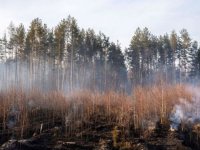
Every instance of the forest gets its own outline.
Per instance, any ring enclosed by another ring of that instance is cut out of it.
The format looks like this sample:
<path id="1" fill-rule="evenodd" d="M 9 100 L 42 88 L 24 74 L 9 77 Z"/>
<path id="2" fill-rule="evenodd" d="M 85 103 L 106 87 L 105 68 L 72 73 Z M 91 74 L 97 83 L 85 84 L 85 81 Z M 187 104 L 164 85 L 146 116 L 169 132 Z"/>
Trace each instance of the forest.
<path id="1" fill-rule="evenodd" d="M 122 49 L 119 42 L 115 43 L 110 41 L 109 37 L 101 32 L 97 33 L 92 29 L 83 29 L 79 27 L 75 18 L 69 16 L 65 19 L 61 20 L 57 26 L 51 29 L 38 18 L 34 19 L 30 24 L 29 28 L 26 30 L 23 24 L 16 26 L 11 22 L 8 28 L 8 35 L 6 34 L 2 37 L 0 46 L 1 58 L 1 62 L 10 67 L 13 75 L 14 75 L 13 82 L 23 84 L 24 79 L 30 80 L 29 87 L 33 87 L 36 82 L 44 88 L 50 88 L 57 90 L 71 91 L 74 89 L 82 89 L 85 87 L 102 91 L 108 89 L 115 89 L 127 91 L 133 87 L 139 85 L 143 85 L 155 83 L 158 76 L 167 82 L 176 83 L 193 82 L 197 83 L 197 79 L 199 75 L 200 67 L 200 51 L 197 41 L 191 39 L 189 34 L 186 29 L 182 29 L 179 34 L 174 31 L 168 34 L 157 36 L 153 35 L 147 28 L 141 29 L 138 27 L 133 35 L 128 48 Z M 9 72 L 4 69 L 1 73 L 1 78 L 6 78 Z M 26 74 L 22 75 L 21 69 L 25 69 Z"/>
<path id="2" fill-rule="evenodd" d="M 178 32 L 174 31 L 161 35 L 154 35 L 146 27 L 142 29 L 138 27 L 133 34 L 128 47 L 123 49 L 119 41 L 113 42 L 108 36 L 101 32 L 96 33 L 92 28 L 84 29 L 78 26 L 77 20 L 73 17 L 69 16 L 60 21 L 57 26 L 50 28 L 39 18 L 33 19 L 27 30 L 23 24 L 15 25 L 12 21 L 8 27 L 8 31 L 0 40 L 0 145 L 0 149 L 42 149 L 115 149 L 139 149 L 166 149 L 171 147 L 175 149 L 200 149 L 200 143 L 199 138 L 200 134 L 199 101 L 200 49 L 198 42 L 192 39 L 186 29 L 182 29 Z"/>

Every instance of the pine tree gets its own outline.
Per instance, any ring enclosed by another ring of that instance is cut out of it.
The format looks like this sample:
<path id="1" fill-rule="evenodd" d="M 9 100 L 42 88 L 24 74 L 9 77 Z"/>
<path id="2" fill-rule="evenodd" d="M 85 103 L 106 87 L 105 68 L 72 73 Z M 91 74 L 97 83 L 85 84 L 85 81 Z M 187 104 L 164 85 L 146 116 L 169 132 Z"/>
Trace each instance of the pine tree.
<path id="1" fill-rule="evenodd" d="M 172 69 L 173 65 L 173 52 L 170 45 L 170 40 L 168 34 L 165 34 L 164 37 L 163 46 L 166 56 L 166 63 L 163 67 L 165 76 L 165 80 L 170 81 L 172 80 L 172 71 L 173 67 Z"/>
<path id="2" fill-rule="evenodd" d="M 65 48 L 65 42 L 66 26 L 66 20 L 64 19 L 58 24 L 60 25 L 57 25 L 54 32 L 55 38 L 55 47 L 56 53 L 55 51 L 56 58 L 60 61 L 64 60 L 63 59 L 64 52 Z"/>
<path id="3" fill-rule="evenodd" d="M 159 67 L 160 71 L 161 69 L 162 71 L 165 66 L 167 61 L 166 58 L 167 57 L 166 50 L 164 46 L 165 45 L 164 42 L 164 37 L 162 36 L 159 37 L 158 46 L 158 50 L 159 60 L 158 58 Z"/>
<path id="4" fill-rule="evenodd" d="M 109 81 L 110 81 L 114 80 L 115 86 L 114 86 L 115 88 L 124 87 L 127 77 L 126 71 L 125 60 L 124 55 L 122 53 L 121 49 L 119 45 L 115 45 L 115 43 L 111 43 L 108 49 L 108 59 L 109 69 L 110 67 L 109 71 L 111 75 L 111 77 Z"/>
<path id="5" fill-rule="evenodd" d="M 173 67 L 175 67 L 175 54 L 177 50 L 178 46 L 178 41 L 177 37 L 178 39 L 176 32 L 173 30 L 170 36 L 170 46 L 172 50 L 171 53 L 172 51 L 172 59 Z"/>
<path id="6" fill-rule="evenodd" d="M 171 32 L 170 39 L 170 44 L 171 50 L 172 56 L 171 54 L 172 58 L 172 69 L 171 67 L 172 71 L 171 69 L 172 73 L 172 82 L 175 81 L 176 83 L 176 63 L 175 65 L 176 60 L 176 56 L 178 49 L 178 38 L 177 34 L 174 30 Z"/>
<path id="7" fill-rule="evenodd" d="M 182 29 L 180 33 L 181 35 L 181 46 L 180 53 L 181 51 L 180 55 L 181 53 L 180 62 L 180 67 L 183 74 L 184 80 L 185 81 L 186 81 L 186 77 L 188 72 L 188 64 L 189 60 L 188 59 L 188 55 L 191 44 L 191 40 L 189 36 L 189 34 L 186 29 Z"/>
<path id="8" fill-rule="evenodd" d="M 16 41 L 18 54 L 22 57 L 24 56 L 25 41 L 25 36 L 26 32 L 25 34 L 25 29 L 23 24 L 20 24 L 16 29 Z"/>
<path id="9" fill-rule="evenodd" d="M 97 41 L 96 36 L 94 30 L 90 29 L 89 28 L 86 32 L 85 38 L 86 50 L 86 55 L 88 59 L 88 62 L 92 63 L 93 56 L 96 54 L 96 50 L 94 49 L 96 44 L 96 39 Z"/>
<path id="10" fill-rule="evenodd" d="M 195 77 L 197 74 L 196 70 L 198 70 L 198 67 L 196 66 L 198 63 L 197 59 L 198 60 L 197 56 L 198 58 L 198 43 L 199 42 L 195 41 L 190 45 L 192 45 L 190 49 L 189 48 L 188 59 L 188 67 L 190 68 L 188 68 L 190 72 L 190 77 Z"/>
<path id="11" fill-rule="evenodd" d="M 50 29 L 47 33 L 47 53 L 49 57 L 55 59 L 55 39 L 53 31 L 53 28 L 51 31 Z"/>
<path id="12" fill-rule="evenodd" d="M 14 48 L 16 45 L 16 29 L 14 24 L 13 23 L 12 21 L 8 27 L 9 39 L 9 49 L 13 49 L 14 52 Z"/>
<path id="13" fill-rule="evenodd" d="M 142 35 L 140 40 L 141 40 L 142 49 L 141 50 L 141 58 L 142 56 L 141 63 L 142 76 L 141 80 L 142 79 L 141 83 L 144 84 L 150 81 L 149 80 L 149 79 L 151 75 L 150 76 L 151 69 L 150 71 L 151 66 L 150 68 L 152 53 L 151 44 L 151 40 L 152 36 L 149 30 L 145 27 L 142 32 Z"/>
<path id="14" fill-rule="evenodd" d="M 28 43 L 29 43 L 29 47 L 31 51 L 31 53 L 35 56 L 39 56 L 43 55 L 42 56 L 46 53 L 47 45 L 47 26 L 42 24 L 42 20 L 38 18 L 37 18 L 32 21 L 27 34 L 27 40 L 30 40 L 25 42 Z"/>
<path id="15" fill-rule="evenodd" d="M 197 52 L 196 58 L 195 61 L 195 74 L 198 79 L 200 75 L 200 47 Z"/>
<path id="16" fill-rule="evenodd" d="M 140 39 L 141 37 L 142 32 L 140 28 L 137 28 L 137 30 L 135 32 L 134 36 L 133 36 L 129 47 L 126 52 L 126 55 L 128 63 L 130 68 L 130 72 L 131 72 L 130 78 L 132 82 L 132 84 L 136 84 L 140 83 L 141 75 L 141 49 L 142 47 Z"/>

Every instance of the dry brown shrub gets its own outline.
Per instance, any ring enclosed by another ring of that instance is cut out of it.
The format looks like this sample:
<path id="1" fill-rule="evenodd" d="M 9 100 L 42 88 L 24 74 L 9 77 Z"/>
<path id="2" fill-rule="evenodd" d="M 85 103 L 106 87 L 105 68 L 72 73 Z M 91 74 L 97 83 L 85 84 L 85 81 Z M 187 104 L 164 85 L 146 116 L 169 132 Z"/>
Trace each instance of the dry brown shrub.
<path id="1" fill-rule="evenodd" d="M 134 89 L 131 95 L 119 92 L 109 91 L 104 93 L 87 91 L 80 91 L 65 95 L 61 92 L 55 91 L 43 93 L 35 89 L 31 91 L 24 91 L 21 89 L 10 89 L 6 91 L 0 91 L 0 127 L 2 134 L 7 131 L 16 129 L 16 133 L 20 137 L 28 136 L 39 128 L 43 124 L 44 130 L 56 126 L 60 126 L 65 129 L 65 134 L 69 136 L 79 135 L 82 136 L 84 132 L 91 130 L 111 130 L 116 126 L 123 130 L 127 135 L 134 129 L 147 129 L 150 125 L 155 124 L 158 120 L 168 119 L 174 105 L 180 103 L 180 99 L 184 99 L 190 102 L 192 98 L 192 94 L 185 85 L 169 85 L 164 83 L 156 85 L 143 87 L 139 86 Z M 16 111 L 17 116 L 15 116 L 17 121 L 12 129 L 7 126 L 12 111 Z"/>

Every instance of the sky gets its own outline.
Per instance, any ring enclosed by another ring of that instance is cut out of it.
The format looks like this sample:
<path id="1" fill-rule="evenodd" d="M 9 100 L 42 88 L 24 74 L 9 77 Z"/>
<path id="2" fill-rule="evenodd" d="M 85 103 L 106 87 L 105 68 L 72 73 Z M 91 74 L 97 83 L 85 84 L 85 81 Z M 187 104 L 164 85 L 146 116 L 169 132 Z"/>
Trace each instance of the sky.
<path id="1" fill-rule="evenodd" d="M 86 29 L 89 28 L 93 28 L 97 32 L 101 31 L 102 32 L 109 36 L 111 41 L 115 42 L 119 41 L 119 42 L 123 48 L 128 47 L 131 39 L 137 27 L 142 27 L 140 28 L 148 27 L 152 34 L 158 35 L 162 34 L 169 33 L 173 30 L 179 31 L 184 28 L 188 30 L 192 39 L 200 42 L 200 0 L 0 0 L 0 36 L 2 37 L 11 21 L 16 25 L 23 23 L 27 29 L 30 24 L 31 20 L 37 17 L 41 18 L 44 24 L 45 23 L 51 28 L 55 26 L 59 23 L 61 19 L 65 18 L 69 15 L 76 18 L 79 26 Z"/>

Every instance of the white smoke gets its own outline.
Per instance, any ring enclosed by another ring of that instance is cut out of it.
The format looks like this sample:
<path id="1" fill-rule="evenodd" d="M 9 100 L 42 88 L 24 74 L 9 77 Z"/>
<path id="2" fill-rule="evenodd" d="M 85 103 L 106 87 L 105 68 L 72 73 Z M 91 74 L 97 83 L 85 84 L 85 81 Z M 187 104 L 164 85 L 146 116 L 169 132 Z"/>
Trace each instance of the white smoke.
<path id="1" fill-rule="evenodd" d="M 181 121 L 183 118 L 184 113 L 181 107 L 182 106 L 176 105 L 175 106 L 173 111 L 175 110 L 174 114 L 173 112 L 172 114 L 170 117 L 171 123 L 172 121 L 171 128 L 173 129 L 177 129 L 179 124 L 181 123 Z"/>
<path id="2" fill-rule="evenodd" d="M 182 124 L 191 124 L 200 123 L 200 118 L 199 114 L 200 114 L 199 110 L 200 106 L 200 94 L 198 89 L 193 87 L 192 89 L 191 87 L 187 89 L 192 93 L 193 97 L 192 97 L 191 101 L 190 101 L 186 99 L 180 99 L 179 101 L 180 103 L 174 106 L 173 110 L 172 110 L 170 118 L 171 124 L 171 129 L 173 129 L 177 130 L 179 125 Z"/>
<path id="3" fill-rule="evenodd" d="M 13 106 L 12 106 L 10 110 L 8 115 L 7 126 L 9 129 L 15 127 L 15 125 L 16 125 L 18 121 L 18 117 L 20 112 L 17 107 Z"/>

